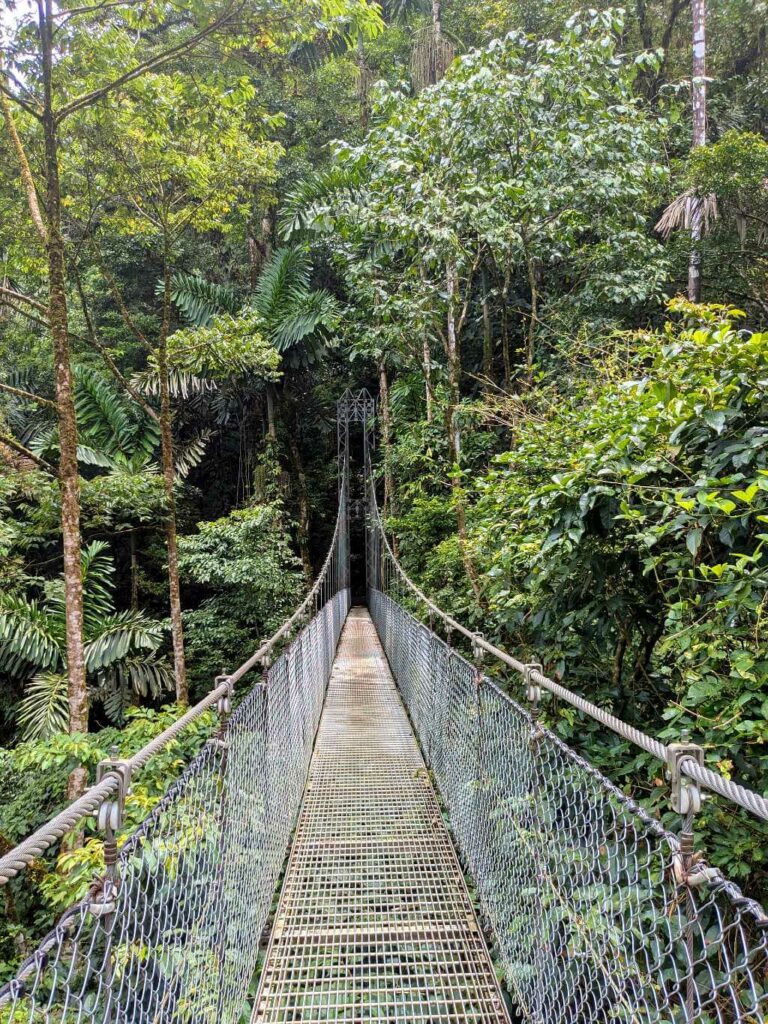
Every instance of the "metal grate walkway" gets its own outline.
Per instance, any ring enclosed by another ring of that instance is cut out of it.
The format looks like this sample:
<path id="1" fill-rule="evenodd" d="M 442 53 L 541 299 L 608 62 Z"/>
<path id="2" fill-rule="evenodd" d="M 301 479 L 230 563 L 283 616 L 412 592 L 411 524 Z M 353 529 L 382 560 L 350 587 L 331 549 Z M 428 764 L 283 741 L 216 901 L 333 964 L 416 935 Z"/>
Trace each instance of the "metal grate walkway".
<path id="1" fill-rule="evenodd" d="M 303 803 L 262 977 L 252 1022 L 302 1022 L 306 1024 L 379 1021 L 436 1024 L 466 1022 L 494 1024 L 508 1021 L 492 966 L 438 803 L 368 611 L 355 607 L 344 626 L 328 690 Z"/>

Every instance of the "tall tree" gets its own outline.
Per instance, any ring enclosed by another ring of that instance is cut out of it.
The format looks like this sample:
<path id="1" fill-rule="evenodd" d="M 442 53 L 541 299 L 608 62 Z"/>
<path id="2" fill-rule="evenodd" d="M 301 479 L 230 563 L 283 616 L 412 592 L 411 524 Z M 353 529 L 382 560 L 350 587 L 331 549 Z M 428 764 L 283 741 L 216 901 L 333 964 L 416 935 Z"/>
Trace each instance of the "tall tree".
<path id="1" fill-rule="evenodd" d="M 59 437 L 59 477 L 66 616 L 66 651 L 70 732 L 88 730 L 88 696 L 83 638 L 83 600 L 76 414 L 74 404 L 61 187 L 61 157 L 65 126 L 76 116 L 100 103 L 117 89 L 187 52 L 224 26 L 243 6 L 242 0 L 216 5 L 197 23 L 191 16 L 182 28 L 165 35 L 157 30 L 155 11 L 145 16 L 152 22 L 153 38 L 162 40 L 143 52 L 134 46 L 133 36 L 142 19 L 133 3 L 99 4 L 69 10 L 48 0 L 37 0 L 34 25 L 20 19 L 14 45 L 7 47 L 8 58 L 0 67 L 0 91 L 4 123 L 14 150 L 30 216 L 45 254 L 48 297 L 46 316 L 53 352 Z M 100 53 L 96 73 L 77 71 L 70 54 L 87 55 L 103 33 L 109 53 Z M 69 792 L 74 797 L 86 783 L 86 770 L 77 768 L 70 777 Z M 23 142 L 19 121 L 29 131 L 30 142 Z M 30 145 L 37 150 L 34 171 L 28 153 Z M 15 58 L 23 69 L 18 75 L 11 64 Z"/>
<path id="2" fill-rule="evenodd" d="M 706 73 L 706 0 L 692 0 L 693 42 L 692 75 L 692 140 L 693 148 L 706 145 L 707 137 L 707 117 L 706 98 L 707 94 Z M 691 209 L 690 214 L 691 246 L 688 271 L 688 296 L 690 301 L 697 302 L 701 300 L 701 253 L 699 244 L 702 237 L 704 222 L 704 198 L 694 191 L 690 198 Z"/>

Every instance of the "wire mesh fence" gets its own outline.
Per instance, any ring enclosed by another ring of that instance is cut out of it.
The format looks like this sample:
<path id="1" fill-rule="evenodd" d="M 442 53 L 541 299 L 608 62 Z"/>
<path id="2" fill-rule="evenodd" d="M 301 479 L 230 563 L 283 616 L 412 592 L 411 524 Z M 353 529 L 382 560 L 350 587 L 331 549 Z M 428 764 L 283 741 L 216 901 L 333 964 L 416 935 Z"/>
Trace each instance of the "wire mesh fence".
<path id="1" fill-rule="evenodd" d="M 369 608 L 444 802 L 457 845 L 476 886 L 482 911 L 491 929 L 507 986 L 523 1019 L 538 1024 L 599 1024 L 610 1022 L 676 1024 L 763 1024 L 768 1018 L 768 921 L 761 907 L 702 861 L 685 862 L 679 841 L 474 667 L 397 602 L 396 574 L 384 571 L 377 576 L 394 596 L 375 588 L 369 591 Z"/>
<path id="2" fill-rule="evenodd" d="M 103 1024 L 187 1024 L 214 1024 L 240 1021 L 257 964 L 260 943 L 298 811 L 335 649 L 349 606 L 349 591 L 345 586 L 331 597 L 263 676 L 233 714 L 225 734 L 210 741 L 141 826 L 121 847 L 115 881 L 102 880 L 86 899 L 66 913 L 13 980 L 0 991 L 0 1023 L 5 1024 L 94 1021 Z"/>

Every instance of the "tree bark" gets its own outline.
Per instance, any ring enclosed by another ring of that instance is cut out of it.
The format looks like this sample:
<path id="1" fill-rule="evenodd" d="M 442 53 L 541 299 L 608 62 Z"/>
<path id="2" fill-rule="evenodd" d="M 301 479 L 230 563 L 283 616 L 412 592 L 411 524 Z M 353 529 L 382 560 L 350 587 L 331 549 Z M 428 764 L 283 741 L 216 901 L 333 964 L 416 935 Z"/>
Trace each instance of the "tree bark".
<path id="1" fill-rule="evenodd" d="M 271 442 L 276 442 L 275 399 L 275 390 L 273 384 L 266 382 L 266 389 L 267 425 L 268 436 Z"/>
<path id="2" fill-rule="evenodd" d="M 424 337 L 422 348 L 422 357 L 425 380 L 425 391 L 426 417 L 427 423 L 431 424 L 433 420 L 433 399 L 431 369 L 431 353 L 428 339 Z"/>
<path id="3" fill-rule="evenodd" d="M 538 270 L 535 258 L 529 258 L 527 262 L 531 307 L 526 343 L 526 367 L 528 375 L 532 373 L 535 354 L 535 345 L 536 327 L 538 323 L 539 291 Z"/>
<path id="4" fill-rule="evenodd" d="M 692 93 L 693 135 L 693 149 L 706 144 L 707 132 L 706 87 L 706 0 L 692 0 L 693 38 Z M 703 196 L 693 195 L 690 201 L 691 246 L 688 271 L 688 299 L 693 302 L 699 302 L 701 298 L 701 253 L 699 245 L 703 230 Z"/>
<path id="5" fill-rule="evenodd" d="M 66 289 L 65 250 L 61 227 L 62 212 L 58 158 L 58 132 L 53 106 L 52 68 L 53 60 L 53 21 L 52 0 L 38 0 L 38 9 L 43 81 L 43 127 L 45 174 L 45 241 L 49 290 L 47 315 L 52 341 L 60 455 L 58 473 L 61 501 L 61 520 L 65 595 L 66 647 L 68 682 L 69 728 L 70 733 L 88 732 L 89 707 L 83 641 L 83 588 L 82 579 L 77 429 L 68 325 Z M 87 782 L 87 769 L 78 767 L 71 774 L 68 781 L 68 796 L 72 800 L 81 794 Z M 29 206 L 36 224 L 34 202 Z"/>
<path id="6" fill-rule="evenodd" d="M 509 389 L 511 382 L 512 375 L 509 336 L 508 302 L 510 279 L 510 273 L 508 269 L 505 274 L 502 295 L 502 354 L 504 377 L 504 384 L 505 390 Z"/>
<path id="7" fill-rule="evenodd" d="M 185 659 L 178 559 L 177 524 L 174 486 L 175 482 L 175 472 L 169 378 L 167 355 L 167 337 L 170 325 L 171 275 L 166 243 L 166 256 L 164 260 L 164 286 L 162 326 L 157 352 L 160 398 L 161 461 L 166 502 L 166 539 L 168 566 L 169 597 L 176 697 L 177 702 L 182 705 L 188 705 L 188 688 Z"/>
<path id="8" fill-rule="evenodd" d="M 392 472 L 391 445 L 392 430 L 391 425 L 391 411 L 389 399 L 389 385 L 385 359 L 381 358 L 378 366 L 379 384 L 379 407 L 381 427 L 381 437 L 383 453 L 384 475 L 384 511 L 385 517 L 395 514 L 395 498 L 394 481 Z"/>
<path id="9" fill-rule="evenodd" d="M 448 305 L 446 329 L 449 393 L 449 400 L 446 412 L 446 427 L 452 461 L 451 483 L 454 497 L 459 543 L 462 559 L 475 599 L 482 605 L 482 593 L 480 589 L 476 570 L 468 549 L 465 496 L 460 477 L 462 443 L 459 416 L 461 373 L 461 360 L 458 335 L 456 325 L 456 304 L 458 300 L 458 277 L 455 267 L 449 264 L 446 276 L 448 295 Z"/>
<path id="10" fill-rule="evenodd" d="M 492 384 L 493 362 L 493 344 L 488 291 L 487 275 L 484 269 L 482 275 L 482 310 L 483 332 L 483 369 L 484 383 L 487 387 Z"/>
<path id="11" fill-rule="evenodd" d="M 288 435 L 288 445 L 291 462 L 296 483 L 299 515 L 298 522 L 298 536 L 299 552 L 306 578 L 311 581 L 313 577 L 313 568 L 311 560 L 309 540 L 310 532 L 310 518 L 308 492 L 306 475 L 295 430 L 289 430 Z"/>

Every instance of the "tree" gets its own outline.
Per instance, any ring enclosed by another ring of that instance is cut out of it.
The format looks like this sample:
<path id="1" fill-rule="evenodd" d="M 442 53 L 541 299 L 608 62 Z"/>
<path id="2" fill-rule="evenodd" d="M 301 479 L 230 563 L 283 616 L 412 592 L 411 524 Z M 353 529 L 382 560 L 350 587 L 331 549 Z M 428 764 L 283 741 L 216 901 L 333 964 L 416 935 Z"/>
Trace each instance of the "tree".
<path id="1" fill-rule="evenodd" d="M 657 156 L 661 127 L 631 96 L 632 82 L 645 57 L 633 62 L 616 52 L 620 17 L 594 13 L 570 21 L 561 40 L 532 40 L 518 33 L 465 57 L 438 85 L 408 102 L 397 92 L 384 93 L 379 114 L 381 122 L 358 148 L 340 143 L 335 152 L 343 174 L 325 177 L 327 188 L 312 195 L 305 217 L 330 236 L 354 295 L 364 292 L 364 277 L 375 292 L 376 316 L 399 325 L 404 338 L 432 333 L 443 347 L 445 371 L 444 427 L 452 464 L 451 476 L 459 540 L 468 577 L 477 598 L 481 589 L 468 545 L 462 469 L 462 424 L 463 346 L 473 318 L 480 269 L 488 266 L 528 297 L 516 309 L 524 325 L 525 369 L 531 377 L 546 306 L 573 316 L 611 304 L 616 310 L 648 301 L 659 294 L 667 270 L 660 245 L 647 237 L 646 220 L 656 186 L 666 175 Z"/>
<path id="2" fill-rule="evenodd" d="M 170 39 L 154 32 L 151 38 L 163 40 L 137 56 L 131 34 L 145 25 L 157 29 L 154 8 L 141 14 L 133 3 L 99 4 L 70 12 L 54 6 L 53 0 L 37 0 L 37 16 L 33 25 L 20 20 L 15 41 L 0 68 L 0 100 L 5 126 L 18 163 L 20 182 L 41 247 L 45 253 L 48 294 L 46 320 L 52 343 L 60 449 L 58 473 L 61 496 L 61 522 L 64 566 L 69 725 L 71 732 L 88 730 L 88 703 L 83 635 L 84 617 L 80 553 L 80 523 L 77 436 L 70 348 L 65 241 L 62 231 L 61 157 L 63 132 L 68 121 L 80 112 L 94 107 L 117 89 L 190 50 L 227 24 L 242 7 L 242 1 L 213 5 L 170 32 Z M 79 59 L 93 50 L 103 36 L 110 52 L 101 52 L 94 64 L 98 71 L 83 71 Z M 72 774 L 70 793 L 75 796 L 85 784 L 85 772 L 77 771 Z M 41 145 L 41 173 L 37 177 L 27 152 Z M 22 130 L 29 129 L 32 139 L 24 143 Z"/>
<path id="3" fill-rule="evenodd" d="M 288 372 L 317 366 L 322 357 L 327 339 L 338 323 L 338 303 L 328 291 L 311 287 L 311 259 L 307 246 L 277 248 L 264 266 L 248 303 L 232 323 L 250 324 L 270 343 Z M 233 290 L 190 276 L 176 275 L 172 283 L 173 298 L 188 318 L 202 328 L 210 322 L 217 309 L 227 308 L 233 310 L 239 303 Z M 294 431 L 288 428 L 287 447 L 298 493 L 299 518 L 298 527 L 299 546 L 306 576 L 311 579 L 312 569 L 309 547 L 309 497 L 304 467 Z M 280 397 L 273 382 L 266 378 L 264 389 L 267 409 L 268 436 L 272 443 L 277 439 L 275 406 Z"/>

